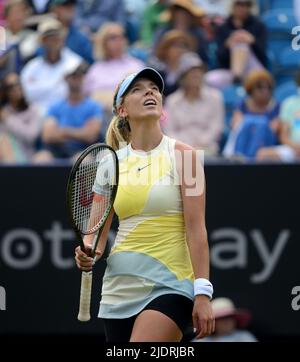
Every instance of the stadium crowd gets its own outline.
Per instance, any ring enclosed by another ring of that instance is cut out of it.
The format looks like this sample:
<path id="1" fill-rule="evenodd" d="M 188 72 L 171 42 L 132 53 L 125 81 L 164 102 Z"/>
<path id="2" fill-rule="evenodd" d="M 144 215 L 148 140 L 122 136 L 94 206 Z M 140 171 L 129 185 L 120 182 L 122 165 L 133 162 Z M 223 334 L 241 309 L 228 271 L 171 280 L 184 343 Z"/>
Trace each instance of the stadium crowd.
<path id="1" fill-rule="evenodd" d="M 166 134 L 204 150 L 207 158 L 262 162 L 273 160 L 279 162 L 297 162 L 300 158 L 300 43 L 299 34 L 300 2 L 291 0 L 256 1 L 252 0 L 78 0 L 0 0 L 1 45 L 0 52 L 0 162 L 28 164 L 71 159 L 90 144 L 105 140 L 105 133 L 112 116 L 113 93 L 119 82 L 128 74 L 149 66 L 159 70 L 165 82 L 164 114 L 160 122 Z"/>

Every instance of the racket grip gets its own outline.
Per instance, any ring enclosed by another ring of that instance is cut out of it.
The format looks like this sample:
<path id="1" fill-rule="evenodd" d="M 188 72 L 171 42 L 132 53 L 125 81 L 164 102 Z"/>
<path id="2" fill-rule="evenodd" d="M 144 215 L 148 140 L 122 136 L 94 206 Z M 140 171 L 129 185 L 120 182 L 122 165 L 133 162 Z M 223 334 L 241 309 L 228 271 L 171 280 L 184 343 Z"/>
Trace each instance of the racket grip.
<path id="1" fill-rule="evenodd" d="M 91 297 L 92 277 L 92 271 L 88 271 L 90 272 L 82 272 L 81 282 L 80 301 L 79 311 L 78 316 L 78 320 L 83 322 L 85 321 L 89 321 L 90 319 L 90 307 Z"/>

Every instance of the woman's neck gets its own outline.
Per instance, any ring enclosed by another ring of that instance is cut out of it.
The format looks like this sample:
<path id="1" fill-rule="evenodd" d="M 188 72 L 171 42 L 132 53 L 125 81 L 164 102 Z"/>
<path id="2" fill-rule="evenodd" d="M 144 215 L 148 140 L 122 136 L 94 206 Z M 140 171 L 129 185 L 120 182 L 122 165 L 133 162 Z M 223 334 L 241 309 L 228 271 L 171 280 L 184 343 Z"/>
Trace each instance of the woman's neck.
<path id="1" fill-rule="evenodd" d="M 248 107 L 249 107 L 251 111 L 259 113 L 261 112 L 265 112 L 272 104 L 272 99 L 269 100 L 264 102 L 258 102 L 253 100 L 255 99 L 249 98 L 248 101 Z"/>
<path id="2" fill-rule="evenodd" d="M 139 125 L 135 124 L 131 129 L 131 144 L 132 148 L 138 150 L 142 150 L 146 152 L 150 151 L 159 145 L 162 139 L 163 134 L 158 123 L 154 125 L 149 123 L 151 122 L 150 120 L 148 125 L 143 122 L 143 123 Z"/>

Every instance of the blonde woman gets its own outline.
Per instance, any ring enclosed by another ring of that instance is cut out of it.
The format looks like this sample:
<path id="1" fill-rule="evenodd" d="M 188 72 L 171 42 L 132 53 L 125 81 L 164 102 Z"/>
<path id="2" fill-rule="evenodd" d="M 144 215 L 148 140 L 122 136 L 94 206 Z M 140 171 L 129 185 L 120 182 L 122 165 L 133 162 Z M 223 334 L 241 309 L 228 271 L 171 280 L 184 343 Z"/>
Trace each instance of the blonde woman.
<path id="1" fill-rule="evenodd" d="M 146 68 L 138 73 L 129 75 L 120 85 L 114 97 L 113 108 L 115 114 L 107 133 L 107 142 L 117 150 L 120 166 L 119 186 L 113 210 L 119 218 L 119 227 L 115 242 L 108 257 L 106 271 L 103 279 L 102 294 L 99 317 L 103 319 L 107 342 L 152 342 L 179 342 L 188 326 L 193 322 L 198 339 L 208 335 L 214 331 L 214 321 L 210 301 L 213 291 L 212 285 L 209 281 L 209 254 L 205 221 L 205 193 L 203 169 L 197 159 L 197 153 L 192 147 L 165 136 L 161 130 L 159 121 L 162 113 L 162 96 L 164 85 L 163 79 L 158 72 L 151 68 Z M 77 265 L 81 270 L 90 270 L 92 266 L 92 259 L 77 247 L 75 256 Z M 97 253 L 100 258 L 104 249 L 112 218 L 112 213 L 102 233 Z M 93 237 L 85 238 L 85 243 L 89 249 Z M 194 183 L 191 188 L 189 176 L 193 177 Z M 183 165 L 179 160 L 184 156 Z M 95 183 L 95 193 L 99 189 Z"/>

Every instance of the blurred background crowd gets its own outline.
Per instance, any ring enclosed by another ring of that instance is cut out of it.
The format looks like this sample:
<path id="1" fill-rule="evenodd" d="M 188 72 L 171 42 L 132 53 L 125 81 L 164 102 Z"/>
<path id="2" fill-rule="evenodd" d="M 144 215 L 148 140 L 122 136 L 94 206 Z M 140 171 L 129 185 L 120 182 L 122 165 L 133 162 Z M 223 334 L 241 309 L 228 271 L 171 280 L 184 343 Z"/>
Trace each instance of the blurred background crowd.
<path id="1" fill-rule="evenodd" d="M 161 122 L 164 133 L 204 151 L 207 158 L 236 160 L 244 162 L 299 162 L 300 155 L 300 1 L 296 0 L 112 0 L 0 0 L 0 162 L 25 164 L 54 162 L 71 159 L 90 144 L 104 140 L 106 130 L 111 119 L 113 94 L 119 82 L 128 74 L 149 66 L 159 70 L 165 81 L 164 113 Z"/>

